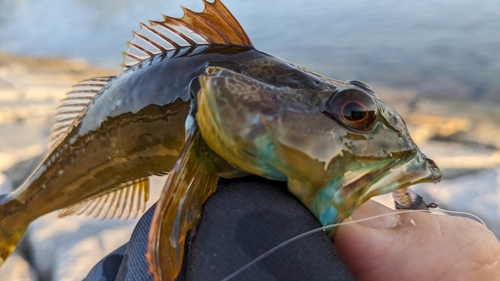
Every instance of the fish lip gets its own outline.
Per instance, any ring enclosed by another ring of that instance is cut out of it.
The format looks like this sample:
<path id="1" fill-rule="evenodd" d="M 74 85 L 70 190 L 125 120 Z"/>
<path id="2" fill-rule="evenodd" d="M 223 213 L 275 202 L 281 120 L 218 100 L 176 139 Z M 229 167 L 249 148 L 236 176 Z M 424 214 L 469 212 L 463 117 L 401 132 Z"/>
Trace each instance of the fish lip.
<path id="1" fill-rule="evenodd" d="M 442 174 L 435 162 L 416 149 L 408 152 L 395 160 L 389 163 L 374 173 L 370 172 L 355 181 L 344 186 L 334 193 L 330 199 L 332 204 L 338 212 L 340 217 L 345 218 L 349 216 L 357 207 L 373 196 L 389 193 L 396 190 L 420 183 L 430 182 L 435 183 L 439 182 L 442 178 Z"/>

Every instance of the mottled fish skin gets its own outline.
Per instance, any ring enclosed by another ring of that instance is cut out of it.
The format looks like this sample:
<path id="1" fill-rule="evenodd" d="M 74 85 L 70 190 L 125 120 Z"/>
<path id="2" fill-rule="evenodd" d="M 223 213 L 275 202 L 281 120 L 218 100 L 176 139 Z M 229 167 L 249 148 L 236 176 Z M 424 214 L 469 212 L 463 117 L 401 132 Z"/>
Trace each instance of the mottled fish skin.
<path id="1" fill-rule="evenodd" d="M 290 191 L 296 196 L 326 225 L 339 221 L 350 215 L 355 208 L 371 197 L 421 182 L 438 182 L 442 174 L 435 164 L 424 156 L 412 140 L 402 118 L 393 108 L 382 102 L 371 89 L 361 87 L 353 83 L 339 83 L 317 75 L 316 88 L 277 86 L 221 67 L 210 67 L 203 79 L 197 118 L 203 137 L 211 149 L 239 169 L 275 180 L 287 180 Z M 347 122 L 340 116 L 333 116 L 330 106 L 341 108 L 342 104 L 330 104 L 332 100 L 362 109 L 372 108 L 374 115 L 368 127 L 364 128 L 354 122 Z"/>

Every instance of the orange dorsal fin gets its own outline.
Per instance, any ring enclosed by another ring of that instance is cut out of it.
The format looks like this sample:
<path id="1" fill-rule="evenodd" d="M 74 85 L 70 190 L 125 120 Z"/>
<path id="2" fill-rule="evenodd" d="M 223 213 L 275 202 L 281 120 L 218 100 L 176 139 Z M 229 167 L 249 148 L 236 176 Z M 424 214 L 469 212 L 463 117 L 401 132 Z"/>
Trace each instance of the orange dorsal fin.
<path id="1" fill-rule="evenodd" d="M 194 12 L 186 8 L 182 7 L 184 13 L 181 18 L 176 18 L 164 15 L 164 21 L 149 21 L 149 25 L 140 22 L 141 29 L 137 32 L 133 32 L 133 40 L 127 42 L 128 48 L 124 55 L 123 67 L 129 67 L 134 65 L 157 54 L 161 53 L 174 49 L 179 49 L 185 47 L 196 47 L 202 45 L 231 45 L 247 47 L 254 47 L 246 33 L 238 22 L 220 0 L 216 0 L 212 3 L 204 0 L 204 9 L 200 12 Z"/>

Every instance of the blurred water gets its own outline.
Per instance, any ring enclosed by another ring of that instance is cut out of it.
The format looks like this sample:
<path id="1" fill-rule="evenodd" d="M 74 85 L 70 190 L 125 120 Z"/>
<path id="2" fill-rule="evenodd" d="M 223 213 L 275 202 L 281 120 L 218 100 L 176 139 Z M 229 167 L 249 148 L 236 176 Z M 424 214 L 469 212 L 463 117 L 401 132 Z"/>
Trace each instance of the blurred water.
<path id="1" fill-rule="evenodd" d="M 496 0 L 355 0 L 343 1 L 321 0 L 251 0 L 226 0 L 225 3 L 244 27 L 257 48 L 311 68 L 317 72 L 339 79 L 359 79 L 375 84 L 416 89 L 420 94 L 441 97 L 456 97 L 500 102 L 500 1 Z M 150 19 L 161 20 L 161 13 L 177 16 L 181 16 L 180 4 L 198 11 L 203 7 L 201 0 L 112 0 L 100 1 L 78 0 L 0 0 L 0 49 L 11 53 L 85 59 L 94 64 L 115 67 L 120 65 L 126 41 L 132 38 L 130 31 L 138 29 L 138 22 Z"/>

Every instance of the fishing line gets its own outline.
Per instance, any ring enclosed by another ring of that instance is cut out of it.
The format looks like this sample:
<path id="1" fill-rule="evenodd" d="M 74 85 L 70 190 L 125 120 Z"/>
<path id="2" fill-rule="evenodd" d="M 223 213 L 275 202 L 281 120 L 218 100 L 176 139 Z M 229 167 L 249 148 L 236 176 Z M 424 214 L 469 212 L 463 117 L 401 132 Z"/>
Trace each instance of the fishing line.
<path id="1" fill-rule="evenodd" d="M 450 214 L 463 215 L 464 217 L 468 216 L 474 219 L 484 226 L 486 228 L 488 228 L 485 222 L 478 216 L 474 214 L 466 212 L 448 210 L 440 208 L 437 208 L 433 210 L 440 211 Z"/>
<path id="2" fill-rule="evenodd" d="M 262 254 L 231 274 L 221 280 L 224 281 L 228 281 L 232 279 L 244 271 L 260 261 L 265 258 L 282 248 L 302 238 L 314 233 L 328 230 L 338 226 L 352 224 L 371 220 L 391 215 L 396 215 L 408 213 L 420 212 L 433 213 L 428 210 L 399 210 L 398 212 L 382 214 L 367 218 L 355 220 L 333 224 L 317 228 L 303 233 L 289 239 L 281 243 Z M 485 227 L 487 227 L 483 220 L 477 216 L 471 213 L 458 211 L 453 211 L 440 208 L 436 208 L 432 210 L 440 211 L 445 213 L 469 216 L 475 219 L 479 222 Z"/>

